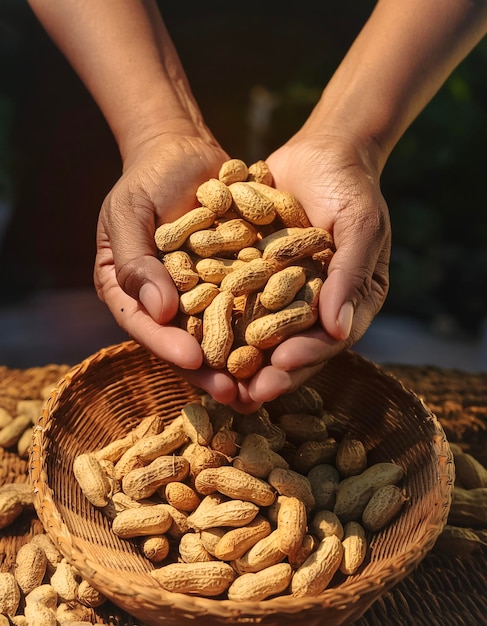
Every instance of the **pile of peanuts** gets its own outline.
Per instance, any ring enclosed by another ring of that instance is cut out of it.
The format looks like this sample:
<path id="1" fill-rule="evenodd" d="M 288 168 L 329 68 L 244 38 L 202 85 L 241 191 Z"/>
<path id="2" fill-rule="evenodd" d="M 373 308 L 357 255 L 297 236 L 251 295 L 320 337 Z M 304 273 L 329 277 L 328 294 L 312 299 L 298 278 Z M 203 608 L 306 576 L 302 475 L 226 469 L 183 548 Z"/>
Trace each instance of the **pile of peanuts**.
<path id="1" fill-rule="evenodd" d="M 273 188 L 273 177 L 266 163 L 259 161 L 249 166 L 239 159 L 230 159 L 223 164 L 217 178 L 211 178 L 196 189 L 196 201 L 201 205 L 172 222 L 164 223 L 155 230 L 155 241 L 162 261 L 180 293 L 180 302 L 178 324 L 200 342 L 206 364 L 215 369 L 226 368 L 237 379 L 248 379 L 262 366 L 266 351 L 290 336 L 309 328 L 318 320 L 317 302 L 333 251 L 332 236 L 325 229 L 311 226 L 303 207 L 292 194 Z"/>
<path id="2" fill-rule="evenodd" d="M 134 541 L 144 556 L 155 565 L 150 574 L 167 591 L 238 600 L 259 601 L 276 595 L 317 596 L 339 575 L 354 574 L 367 557 L 367 534 L 382 530 L 400 511 L 407 498 L 401 485 L 404 473 L 400 466 L 387 461 L 368 465 L 365 446 L 351 435 L 333 436 L 333 417 L 324 410 L 321 395 L 306 385 L 248 415 L 238 414 L 205 394 L 183 406 L 181 412 L 167 425 L 159 415 L 144 417 L 134 430 L 100 449 L 82 453 L 74 460 L 73 471 L 84 496 L 110 518 L 112 530 L 118 537 Z"/>

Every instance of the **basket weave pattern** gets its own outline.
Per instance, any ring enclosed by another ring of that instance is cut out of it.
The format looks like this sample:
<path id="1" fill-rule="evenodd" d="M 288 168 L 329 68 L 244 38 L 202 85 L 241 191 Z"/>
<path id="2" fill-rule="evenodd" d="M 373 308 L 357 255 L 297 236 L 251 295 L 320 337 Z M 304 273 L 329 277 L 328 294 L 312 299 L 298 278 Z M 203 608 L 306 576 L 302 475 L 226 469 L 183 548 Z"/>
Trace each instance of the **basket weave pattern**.
<path id="1" fill-rule="evenodd" d="M 324 406 L 335 415 L 344 430 L 363 440 L 367 448 L 370 462 L 391 461 L 399 463 L 406 471 L 405 487 L 410 499 L 399 518 L 370 540 L 370 558 L 356 575 L 341 578 L 317 598 L 276 597 L 262 602 L 239 602 L 188 596 L 163 591 L 149 573 L 154 566 L 140 554 L 136 544 L 118 539 L 110 530 L 110 522 L 86 501 L 74 478 L 71 464 L 78 453 L 101 447 L 134 427 L 141 417 L 159 412 L 169 422 L 176 417 L 184 404 L 199 395 L 197 391 L 173 373 L 171 369 L 133 342 L 126 342 L 103 350 L 66 372 L 46 402 L 34 435 L 30 464 L 31 477 L 37 493 L 36 510 L 46 530 L 62 552 L 76 567 L 82 576 L 124 610 L 149 624 L 186 624 L 195 619 L 202 625 L 225 623 L 259 623 L 278 626 L 289 622 L 334 625 L 348 624 L 359 618 L 373 602 L 412 571 L 432 547 L 447 519 L 454 476 L 452 457 L 441 424 L 424 403 L 396 379 L 354 353 L 346 352 L 333 359 L 310 383 L 323 396 Z"/>

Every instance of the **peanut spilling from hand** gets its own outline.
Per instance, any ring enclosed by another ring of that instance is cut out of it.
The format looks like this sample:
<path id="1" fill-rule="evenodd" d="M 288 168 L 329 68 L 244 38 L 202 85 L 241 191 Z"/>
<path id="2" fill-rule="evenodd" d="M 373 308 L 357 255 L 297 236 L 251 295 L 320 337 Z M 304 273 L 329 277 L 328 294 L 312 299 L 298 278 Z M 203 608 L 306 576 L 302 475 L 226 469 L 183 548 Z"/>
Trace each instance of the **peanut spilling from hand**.
<path id="1" fill-rule="evenodd" d="M 201 205 L 170 223 L 164 223 L 156 229 L 154 239 L 162 260 L 180 294 L 180 312 L 174 322 L 195 337 L 202 348 L 206 365 L 215 369 L 225 369 L 238 380 L 248 380 L 265 365 L 270 355 L 266 352 L 294 334 L 305 331 L 316 323 L 319 295 L 334 248 L 331 234 L 323 228 L 312 226 L 300 201 L 290 193 L 273 188 L 273 177 L 265 161 L 259 161 L 248 166 L 241 159 L 230 159 L 222 164 L 218 175 L 202 183 L 195 191 L 195 199 Z M 219 292 L 229 292 L 234 298 L 232 302 L 218 298 Z M 215 316 L 223 322 L 215 327 Z"/>

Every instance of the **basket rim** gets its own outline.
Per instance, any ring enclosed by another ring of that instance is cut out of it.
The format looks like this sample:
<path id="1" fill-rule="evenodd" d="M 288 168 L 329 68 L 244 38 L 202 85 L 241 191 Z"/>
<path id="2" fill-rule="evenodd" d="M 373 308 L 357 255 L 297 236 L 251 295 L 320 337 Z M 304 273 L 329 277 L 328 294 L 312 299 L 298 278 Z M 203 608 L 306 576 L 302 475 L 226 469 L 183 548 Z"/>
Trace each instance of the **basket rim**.
<path id="1" fill-rule="evenodd" d="M 145 348 L 131 339 L 102 349 L 70 368 L 59 380 L 45 401 L 40 415 L 34 427 L 29 464 L 29 477 L 34 489 L 36 511 L 46 532 L 56 544 L 65 558 L 74 565 L 82 577 L 118 604 L 117 600 L 111 597 L 143 600 L 144 605 L 189 612 L 194 615 L 214 615 L 220 618 L 232 618 L 244 616 L 255 617 L 278 613 L 294 614 L 304 610 L 329 608 L 345 611 L 360 602 L 365 611 L 379 595 L 394 586 L 414 569 L 430 550 L 447 522 L 451 501 L 454 478 L 453 456 L 441 423 L 425 402 L 391 373 L 384 370 L 377 364 L 350 350 L 343 351 L 339 357 L 366 364 L 378 375 L 383 377 L 409 395 L 418 403 L 432 427 L 433 433 L 432 441 L 440 466 L 438 477 L 439 491 L 438 506 L 424 527 L 422 545 L 413 544 L 406 550 L 381 561 L 381 572 L 367 575 L 355 581 L 350 579 L 345 586 L 327 588 L 319 596 L 300 598 L 289 596 L 281 596 L 259 601 L 234 601 L 170 592 L 156 586 L 152 588 L 120 577 L 120 570 L 103 566 L 91 560 L 84 552 L 65 524 L 53 498 L 53 492 L 49 486 L 43 451 L 45 434 L 49 431 L 51 415 L 64 391 L 73 384 L 77 376 L 96 363 L 111 359 L 121 353 L 146 352 Z M 366 598 L 369 604 L 363 604 Z"/>

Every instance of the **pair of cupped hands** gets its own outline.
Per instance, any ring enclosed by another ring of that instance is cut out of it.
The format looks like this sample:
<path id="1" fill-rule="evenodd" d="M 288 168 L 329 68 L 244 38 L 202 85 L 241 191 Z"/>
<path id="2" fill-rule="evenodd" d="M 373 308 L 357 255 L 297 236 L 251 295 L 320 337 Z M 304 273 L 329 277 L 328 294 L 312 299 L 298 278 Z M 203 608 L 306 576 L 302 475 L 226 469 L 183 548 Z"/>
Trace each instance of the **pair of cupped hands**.
<path id="1" fill-rule="evenodd" d="M 154 239 L 155 229 L 162 223 L 172 221 L 197 205 L 195 191 L 201 183 L 217 175 L 222 163 L 231 157 L 214 141 L 194 133 L 161 132 L 135 144 L 124 156 L 123 173 L 104 201 L 99 215 L 94 280 L 99 298 L 107 305 L 118 324 L 136 341 L 156 356 L 170 364 L 177 373 L 221 403 L 229 405 L 242 414 L 253 412 L 264 403 L 296 388 L 317 372 L 328 360 L 360 339 L 381 307 L 387 294 L 391 235 L 388 209 L 380 190 L 380 177 L 367 150 L 331 133 L 310 137 L 297 135 L 267 158 L 276 188 L 290 192 L 302 203 L 312 225 L 326 229 L 332 234 L 336 249 L 320 294 L 318 323 L 311 329 L 286 340 L 275 348 L 264 366 L 249 380 L 237 381 L 225 370 L 211 369 L 204 364 L 201 348 L 196 340 L 172 322 L 179 308 L 179 295 L 173 282 L 157 255 Z"/>

